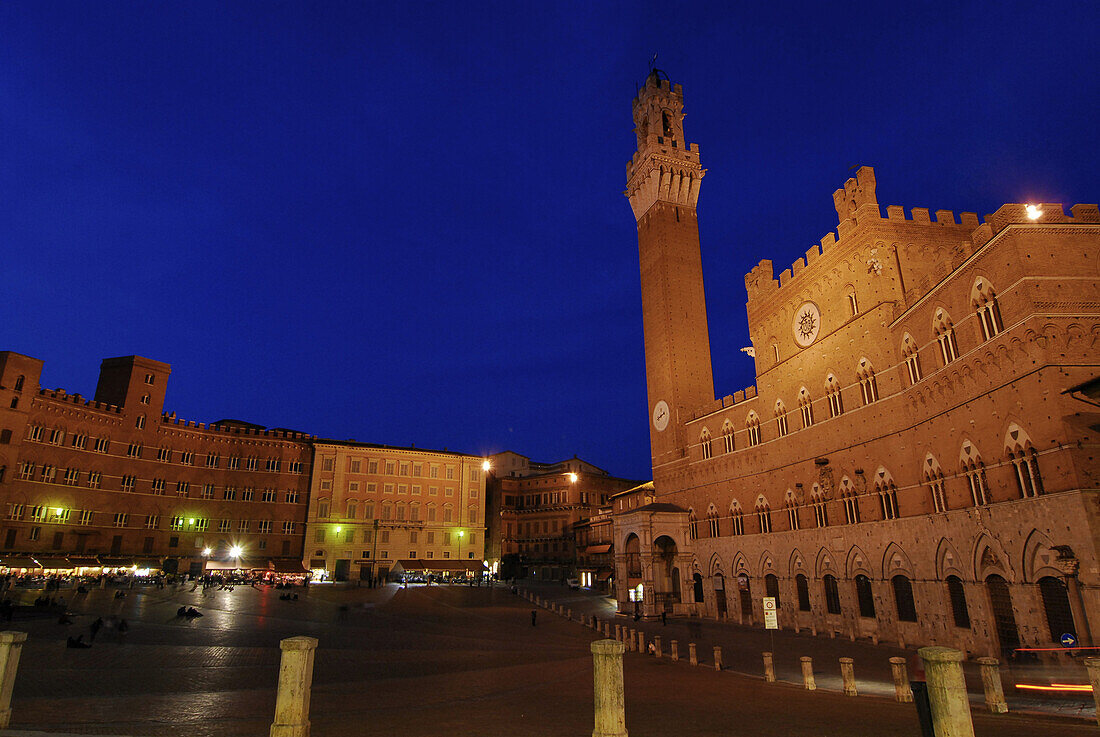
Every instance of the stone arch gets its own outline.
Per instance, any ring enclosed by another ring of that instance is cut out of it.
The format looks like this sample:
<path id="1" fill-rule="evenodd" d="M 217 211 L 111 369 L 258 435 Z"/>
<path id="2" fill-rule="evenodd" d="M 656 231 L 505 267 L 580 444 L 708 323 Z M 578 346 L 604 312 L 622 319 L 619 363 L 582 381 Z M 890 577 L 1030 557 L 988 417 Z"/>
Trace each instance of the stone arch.
<path id="1" fill-rule="evenodd" d="M 768 573 L 776 573 L 776 569 L 774 563 L 774 559 L 771 553 L 766 548 L 761 554 L 760 558 L 759 569 L 761 571 L 761 575 Z"/>
<path id="2" fill-rule="evenodd" d="M 849 550 L 845 566 L 846 574 L 847 578 L 852 579 L 858 574 L 862 574 L 870 578 L 874 578 L 874 573 L 871 567 L 871 560 L 858 545 L 853 545 Z"/>
<path id="3" fill-rule="evenodd" d="M 1004 447 L 1006 452 L 1010 455 L 1019 452 L 1026 451 L 1033 448 L 1033 444 L 1028 434 L 1021 427 L 1016 421 L 1010 421 L 1006 430 L 1004 441 Z"/>
<path id="4" fill-rule="evenodd" d="M 805 571 L 804 557 L 798 548 L 794 548 L 791 553 L 788 563 L 788 575 L 792 578 L 799 573 L 805 574 L 806 570 Z"/>
<path id="5" fill-rule="evenodd" d="M 835 577 L 838 573 L 831 555 L 824 547 L 821 547 L 817 553 L 815 565 L 815 575 L 817 579 L 822 579 L 825 574 L 830 574 Z"/>
<path id="6" fill-rule="evenodd" d="M 945 580 L 948 575 L 955 575 L 962 579 L 967 578 L 968 573 L 962 566 L 963 561 L 954 546 L 945 538 L 941 538 L 937 548 L 935 558 L 937 580 Z"/>
<path id="7" fill-rule="evenodd" d="M 883 580 L 888 579 L 899 573 L 906 576 L 911 579 L 916 578 L 913 566 L 910 558 L 896 542 L 890 542 L 885 549 L 882 560 L 881 568 Z"/>
<path id="8" fill-rule="evenodd" d="M 972 550 L 973 560 L 974 580 L 983 581 L 991 574 L 998 574 L 1004 578 L 1010 583 L 1015 583 L 1017 576 L 1003 547 L 995 538 L 984 532 L 979 535 Z"/>
<path id="9" fill-rule="evenodd" d="M 732 568 L 735 574 L 739 575 L 743 574 L 746 575 L 750 575 L 748 566 L 747 565 L 747 560 L 742 552 L 739 551 L 735 556 Z"/>
<path id="10" fill-rule="evenodd" d="M 725 570 L 721 556 L 717 553 L 712 553 L 708 562 L 708 576 L 720 575 L 725 575 Z"/>
<path id="11" fill-rule="evenodd" d="M 1033 583 L 1046 576 L 1052 576 L 1060 580 L 1064 574 L 1054 565 L 1054 561 L 1059 557 L 1057 552 L 1052 549 L 1052 542 L 1048 536 L 1036 529 L 1032 529 L 1024 543 L 1021 569 L 1024 582 Z"/>

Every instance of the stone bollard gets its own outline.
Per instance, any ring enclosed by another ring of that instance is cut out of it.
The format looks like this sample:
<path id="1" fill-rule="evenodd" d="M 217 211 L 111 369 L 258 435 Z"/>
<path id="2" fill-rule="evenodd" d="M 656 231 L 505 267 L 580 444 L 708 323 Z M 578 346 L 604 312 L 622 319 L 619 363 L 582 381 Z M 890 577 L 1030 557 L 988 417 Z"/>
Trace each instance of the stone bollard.
<path id="1" fill-rule="evenodd" d="M 606 621 L 602 623 L 602 632 L 606 638 L 610 639 L 611 634 L 610 629 L 611 631 L 610 623 Z"/>
<path id="2" fill-rule="evenodd" d="M 678 662 L 679 658 L 678 641 L 673 639 L 670 643 L 670 659 L 674 662 Z"/>
<path id="3" fill-rule="evenodd" d="M 722 671 L 722 651 L 721 646 L 714 646 L 713 651 L 714 667 L 716 671 Z"/>
<path id="4" fill-rule="evenodd" d="M 891 657 L 889 660 L 891 667 L 897 701 L 903 703 L 909 703 L 913 701 L 913 695 L 909 683 L 906 666 L 906 659 L 903 657 Z"/>
<path id="5" fill-rule="evenodd" d="M 843 693 L 848 696 L 857 696 L 857 691 L 854 674 L 854 662 L 852 658 L 848 657 L 841 657 L 839 660 L 843 686 Z"/>
<path id="6" fill-rule="evenodd" d="M 689 643 L 689 653 L 688 651 L 690 665 L 697 666 L 698 664 L 697 652 L 695 643 Z"/>
<path id="7" fill-rule="evenodd" d="M 801 656 L 801 667 L 804 683 L 806 690 L 816 690 L 816 684 L 813 672 L 812 662 L 812 658 L 808 656 Z"/>
<path id="8" fill-rule="evenodd" d="M 27 640 L 27 633 L 15 631 L 2 631 L 0 635 L 0 728 L 8 728 L 11 718 L 11 699 L 23 643 Z"/>
<path id="9" fill-rule="evenodd" d="M 654 648 L 654 654 L 656 658 L 660 659 L 662 656 L 662 642 L 660 636 L 654 636 L 653 640 Z"/>
<path id="10" fill-rule="evenodd" d="M 953 737 L 973 737 L 974 733 L 968 698 L 961 665 L 964 656 L 962 652 L 950 648 L 934 646 L 919 648 L 918 653 L 924 663 L 927 687 L 931 709 L 933 725 L 935 734 Z"/>
<path id="11" fill-rule="evenodd" d="M 614 639 L 621 642 L 623 638 L 622 637 L 622 626 L 617 623 L 614 626 Z"/>
<path id="12" fill-rule="evenodd" d="M 590 644 L 593 660 L 595 723 L 592 737 L 627 737 L 627 731 L 625 727 L 625 706 L 623 672 L 623 643 L 612 640 L 600 640 Z"/>
<path id="13" fill-rule="evenodd" d="M 775 682 L 776 679 L 775 674 L 773 660 L 773 653 L 769 652 L 763 652 L 764 677 L 766 682 Z"/>
<path id="14" fill-rule="evenodd" d="M 999 662 L 996 658 L 986 657 L 977 658 L 980 669 L 985 695 L 986 704 L 992 713 L 1008 713 L 1008 707 L 1004 696 L 1002 683 L 999 672 Z"/>
<path id="15" fill-rule="evenodd" d="M 282 651 L 279 673 L 275 718 L 270 730 L 270 737 L 309 737 L 310 731 L 309 711 L 314 658 L 318 640 L 312 637 L 298 636 L 284 639 L 279 643 Z"/>
<path id="16" fill-rule="evenodd" d="M 637 630 L 631 628 L 629 631 L 628 646 L 628 650 L 636 652 L 637 650 L 638 634 Z"/>
<path id="17" fill-rule="evenodd" d="M 1082 659 L 1087 671 L 1092 687 L 1094 700 L 1097 708 L 1097 721 L 1100 725 L 1100 657 L 1090 657 Z"/>
<path id="18" fill-rule="evenodd" d="M 636 643 L 637 652 L 644 654 L 647 652 L 645 634 L 643 631 L 638 631 L 637 634 L 637 645 Z"/>

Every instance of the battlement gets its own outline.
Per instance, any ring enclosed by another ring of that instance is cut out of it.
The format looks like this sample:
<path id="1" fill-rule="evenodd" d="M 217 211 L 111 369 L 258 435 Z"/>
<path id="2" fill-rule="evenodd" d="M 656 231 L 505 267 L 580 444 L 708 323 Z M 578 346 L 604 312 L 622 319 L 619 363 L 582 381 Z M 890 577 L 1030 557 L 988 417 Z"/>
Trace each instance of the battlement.
<path id="1" fill-rule="evenodd" d="M 986 215 L 984 223 L 971 232 L 971 242 L 974 247 L 979 247 L 1010 225 L 1038 225 L 1054 223 L 1081 224 L 1100 224 L 1100 207 L 1096 204 L 1075 204 L 1070 209 L 1071 215 L 1067 216 L 1061 203 L 1043 203 L 1035 205 L 1014 203 L 1002 205 L 995 213 Z"/>
<path id="2" fill-rule="evenodd" d="M 682 85 L 677 83 L 673 85 L 667 77 L 662 79 L 659 71 L 655 69 L 648 75 L 644 84 L 639 88 L 637 93 L 632 102 L 632 107 L 637 108 L 645 97 L 657 93 L 664 93 L 670 96 L 677 98 L 682 101 L 683 97 L 682 89 Z"/>
<path id="3" fill-rule="evenodd" d="M 104 411 L 116 414 L 121 414 L 122 408 L 116 405 L 93 400 L 86 400 L 79 393 L 75 394 L 69 394 L 63 389 L 59 388 L 51 390 L 40 388 L 38 392 L 39 396 L 70 403 L 87 408 Z"/>
<path id="4" fill-rule="evenodd" d="M 209 424 L 178 418 L 174 413 L 162 413 L 162 424 L 179 426 L 228 435 L 260 436 L 275 439 L 297 440 L 306 441 L 315 439 L 316 436 L 305 433 L 278 428 L 268 429 L 236 425 Z"/>
<path id="5" fill-rule="evenodd" d="M 754 385 L 719 399 L 716 399 L 693 410 L 691 421 L 697 420 L 720 410 L 734 406 L 756 397 L 758 388 Z"/>

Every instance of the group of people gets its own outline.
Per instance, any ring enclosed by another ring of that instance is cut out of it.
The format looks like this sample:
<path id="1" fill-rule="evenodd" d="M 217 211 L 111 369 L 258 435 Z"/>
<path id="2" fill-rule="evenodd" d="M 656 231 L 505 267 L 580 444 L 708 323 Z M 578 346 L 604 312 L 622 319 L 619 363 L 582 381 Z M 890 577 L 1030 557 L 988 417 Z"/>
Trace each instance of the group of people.
<path id="1" fill-rule="evenodd" d="M 182 606 L 177 609 L 176 617 L 182 618 L 193 619 L 204 615 L 193 607 L 186 607 Z"/>
<path id="2" fill-rule="evenodd" d="M 96 618 L 89 627 L 90 635 L 88 641 L 84 641 L 84 635 L 68 636 L 66 644 L 66 648 L 83 649 L 90 648 L 101 630 L 105 628 L 115 630 L 117 634 L 117 641 L 122 642 L 129 629 L 127 621 L 123 618 L 112 616 L 105 620 L 101 617 Z M 66 613 L 63 613 L 59 623 L 66 624 L 71 624 L 72 620 L 68 618 Z"/>

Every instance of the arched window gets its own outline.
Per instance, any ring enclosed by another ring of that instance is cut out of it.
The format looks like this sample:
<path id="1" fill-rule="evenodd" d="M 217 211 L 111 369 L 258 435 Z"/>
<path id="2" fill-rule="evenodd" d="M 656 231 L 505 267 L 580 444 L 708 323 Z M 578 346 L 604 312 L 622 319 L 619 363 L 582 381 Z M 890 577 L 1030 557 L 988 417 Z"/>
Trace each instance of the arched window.
<path id="1" fill-rule="evenodd" d="M 850 316 L 855 316 L 859 314 L 859 310 L 858 306 L 857 297 L 853 289 L 849 289 L 847 293 L 847 302 Z"/>
<path id="2" fill-rule="evenodd" d="M 145 415 L 139 415 L 136 420 L 135 425 L 136 429 L 141 429 L 145 427 L 146 419 Z"/>
<path id="3" fill-rule="evenodd" d="M 700 441 L 703 459 L 711 459 L 713 451 L 712 439 L 708 429 L 704 428 L 701 433 L 700 437 Z"/>
<path id="4" fill-rule="evenodd" d="M 329 516 L 329 512 L 330 504 L 328 499 L 322 499 L 318 501 L 318 511 L 317 513 L 319 518 L 326 518 Z"/>
<path id="5" fill-rule="evenodd" d="M 358 510 L 357 501 L 351 500 L 347 502 L 346 511 L 346 517 L 349 519 L 355 519 Z"/>
<path id="6" fill-rule="evenodd" d="M 707 512 L 707 519 L 709 536 L 713 538 L 720 536 L 719 521 L 719 516 L 716 508 L 712 504 Z"/>
<path id="7" fill-rule="evenodd" d="M 818 483 L 814 483 L 811 490 L 811 502 L 813 506 L 816 527 L 828 527 L 828 517 L 827 500 L 823 490 Z"/>
<path id="8" fill-rule="evenodd" d="M 911 335 L 907 333 L 903 336 L 902 353 L 908 374 L 910 385 L 913 385 L 920 381 L 922 377 L 921 368 L 919 360 L 919 351 L 917 346 Z"/>
<path id="9" fill-rule="evenodd" d="M 859 610 L 859 616 L 865 618 L 874 618 L 876 613 L 871 582 L 867 576 L 860 574 L 855 576 L 855 585 Z"/>
<path id="10" fill-rule="evenodd" d="M 765 575 L 764 579 L 766 596 L 775 598 L 775 604 L 777 609 L 780 608 L 780 601 L 779 584 L 777 576 L 771 573 Z"/>
<path id="11" fill-rule="evenodd" d="M 898 518 L 898 504 L 895 484 L 890 473 L 880 466 L 876 474 L 875 481 L 875 489 L 879 497 L 882 520 L 890 520 Z"/>
<path id="12" fill-rule="evenodd" d="M 964 441 L 960 455 L 960 463 L 968 484 L 972 499 L 972 503 L 976 506 L 985 506 L 991 501 L 984 466 L 980 454 L 974 445 L 969 441 Z"/>
<path id="13" fill-rule="evenodd" d="M 999 307 L 993 287 L 986 279 L 979 277 L 975 282 L 971 292 L 971 298 L 972 306 L 975 310 L 981 328 L 983 340 L 987 341 L 1003 331 L 1003 324 L 1000 313 Z"/>
<path id="14" fill-rule="evenodd" d="M 944 486 L 944 476 L 938 461 L 929 453 L 926 457 L 923 471 L 925 483 L 929 491 L 935 512 L 947 512 L 947 505 Z"/>
<path id="15" fill-rule="evenodd" d="M 755 509 L 761 533 L 770 533 L 772 530 L 770 507 L 765 497 L 761 494 L 756 501 Z"/>
<path id="16" fill-rule="evenodd" d="M 861 390 L 861 396 L 863 405 L 867 405 L 878 400 L 879 396 L 874 369 L 868 360 L 865 357 L 860 359 L 858 366 L 857 374 Z"/>
<path id="17" fill-rule="evenodd" d="M 844 503 L 845 515 L 845 520 L 847 524 L 854 524 L 859 523 L 861 519 L 858 494 L 854 486 L 849 478 L 846 476 L 842 478 L 840 486 L 840 495 Z"/>
<path id="18" fill-rule="evenodd" d="M 774 362 L 777 363 L 780 361 L 780 354 L 779 347 L 777 343 L 772 343 L 772 349 Z"/>
<path id="19" fill-rule="evenodd" d="M 392 505 L 388 502 L 383 504 L 381 509 L 382 513 L 382 520 L 388 520 L 392 519 L 393 514 Z"/>
<path id="20" fill-rule="evenodd" d="M 778 436 L 782 437 L 787 435 L 788 431 L 786 412 L 785 408 L 781 400 L 777 400 L 774 409 L 776 419 Z"/>
<path id="21" fill-rule="evenodd" d="M 17 392 L 21 392 L 23 388 L 25 380 L 25 375 L 19 375 L 15 380 L 13 389 Z"/>
<path id="22" fill-rule="evenodd" d="M 692 541 L 698 539 L 698 522 L 696 514 L 693 509 L 689 509 L 689 514 L 688 518 L 689 524 L 689 537 Z"/>
<path id="23" fill-rule="evenodd" d="M 731 453 L 735 450 L 734 441 L 734 429 L 732 423 L 727 419 L 722 426 L 722 435 L 724 443 L 724 453 Z"/>
<path id="24" fill-rule="evenodd" d="M 958 576 L 951 575 L 946 578 L 948 593 L 953 615 L 954 627 L 969 629 L 971 625 L 969 616 L 968 609 L 963 582 Z"/>
<path id="25" fill-rule="evenodd" d="M 1017 424 L 1011 424 L 1005 438 L 1005 450 L 1014 469 L 1015 480 L 1021 498 L 1028 498 L 1035 497 L 1043 493 L 1043 486 L 1038 464 L 1038 456 L 1027 434 Z"/>
<path id="26" fill-rule="evenodd" d="M 797 574 L 795 579 L 799 608 L 800 611 L 811 611 L 811 607 L 809 593 L 808 581 L 805 575 L 801 574 Z"/>
<path id="27" fill-rule="evenodd" d="M 842 398 L 841 387 L 834 374 L 829 374 L 826 380 L 825 389 L 829 405 L 830 417 L 836 417 L 842 414 L 844 410 Z"/>
<path id="28" fill-rule="evenodd" d="M 841 608 L 838 587 L 836 578 L 830 574 L 826 574 L 823 578 L 823 584 L 826 602 L 826 607 L 829 614 L 841 614 Z"/>
<path id="29" fill-rule="evenodd" d="M 410 506 L 410 521 L 419 521 L 421 518 L 420 505 L 419 503 L 415 503 Z"/>
<path id="30" fill-rule="evenodd" d="M 732 524 L 732 534 L 737 536 L 744 535 L 744 524 L 742 508 L 739 501 L 735 500 L 731 503 L 730 509 L 730 513 Z"/>
<path id="31" fill-rule="evenodd" d="M 784 506 L 787 512 L 790 530 L 796 530 L 800 529 L 797 500 L 793 491 L 789 489 L 786 492 L 784 500 Z"/>
<path id="32" fill-rule="evenodd" d="M 1049 629 L 1051 641 L 1059 642 L 1062 635 L 1068 633 L 1076 637 L 1077 633 L 1071 610 L 1066 586 L 1064 582 L 1056 578 L 1048 576 L 1039 579 L 1038 583 Z"/>
<path id="33" fill-rule="evenodd" d="M 954 328 L 950 318 L 944 310 L 941 308 L 936 311 L 933 321 L 933 330 L 940 349 L 941 360 L 945 366 L 957 359 L 959 354 Z"/>
<path id="34" fill-rule="evenodd" d="M 909 578 L 903 575 L 895 575 L 891 580 L 894 592 L 899 621 L 916 622 L 917 618 L 911 583 Z"/>
<path id="35" fill-rule="evenodd" d="M 799 406 L 802 418 L 803 427 L 806 428 L 810 427 L 814 421 L 812 403 L 808 390 L 803 386 L 799 393 Z"/>
<path id="36" fill-rule="evenodd" d="M 755 412 L 750 412 L 746 420 L 746 425 L 748 436 L 748 441 L 750 446 L 754 446 L 760 444 L 761 440 L 759 419 Z"/>

